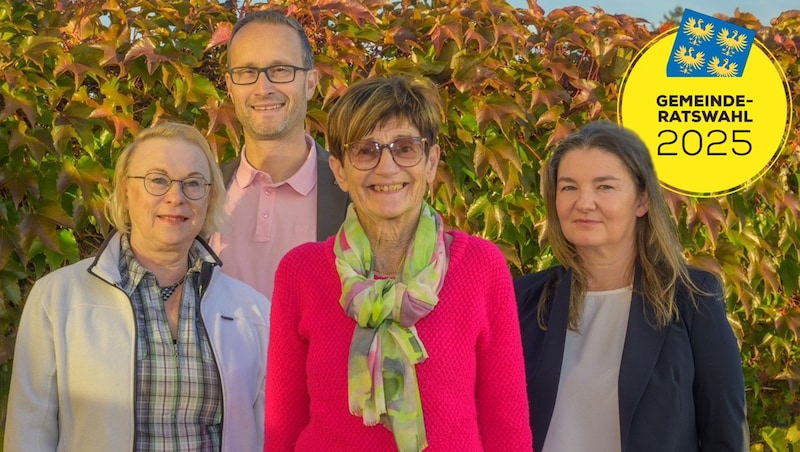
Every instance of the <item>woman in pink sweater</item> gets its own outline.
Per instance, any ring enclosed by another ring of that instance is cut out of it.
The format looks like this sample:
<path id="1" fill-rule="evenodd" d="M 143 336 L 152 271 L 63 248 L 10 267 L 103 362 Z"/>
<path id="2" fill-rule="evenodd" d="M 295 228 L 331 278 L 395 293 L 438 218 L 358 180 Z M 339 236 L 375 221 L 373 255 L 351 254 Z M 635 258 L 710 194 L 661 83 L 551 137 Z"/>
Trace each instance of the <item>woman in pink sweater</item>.
<path id="1" fill-rule="evenodd" d="M 272 305 L 268 365 L 265 451 L 392 451 L 531 451 L 524 369 L 512 281 L 504 257 L 492 243 L 457 231 L 445 231 L 441 218 L 424 199 L 435 176 L 440 153 L 436 140 L 442 115 L 439 94 L 428 82 L 399 77 L 366 79 L 352 85 L 329 112 L 327 138 L 332 156 L 330 163 L 339 185 L 353 200 L 340 231 L 325 242 L 304 244 L 287 254 L 277 269 Z"/>

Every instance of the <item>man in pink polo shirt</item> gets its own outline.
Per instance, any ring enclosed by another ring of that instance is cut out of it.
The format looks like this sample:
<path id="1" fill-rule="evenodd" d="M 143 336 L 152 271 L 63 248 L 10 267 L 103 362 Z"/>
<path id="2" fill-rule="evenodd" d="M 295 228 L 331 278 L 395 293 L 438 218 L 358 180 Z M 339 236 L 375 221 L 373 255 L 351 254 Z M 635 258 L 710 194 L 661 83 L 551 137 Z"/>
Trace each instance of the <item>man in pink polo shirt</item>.
<path id="1" fill-rule="evenodd" d="M 295 20 L 271 11 L 257 11 L 246 15 L 235 24 L 228 47 L 226 82 L 228 93 L 234 104 L 236 114 L 243 128 L 244 146 L 238 158 L 222 166 L 228 189 L 226 208 L 229 218 L 224 229 L 210 238 L 210 244 L 223 262 L 222 271 L 244 281 L 271 298 L 275 271 L 281 258 L 293 247 L 309 241 L 322 240 L 336 233 L 346 215 L 347 195 L 335 186 L 335 180 L 328 164 L 329 154 L 303 130 L 308 100 L 314 94 L 318 80 L 318 73 L 314 67 L 314 56 L 304 29 Z"/>

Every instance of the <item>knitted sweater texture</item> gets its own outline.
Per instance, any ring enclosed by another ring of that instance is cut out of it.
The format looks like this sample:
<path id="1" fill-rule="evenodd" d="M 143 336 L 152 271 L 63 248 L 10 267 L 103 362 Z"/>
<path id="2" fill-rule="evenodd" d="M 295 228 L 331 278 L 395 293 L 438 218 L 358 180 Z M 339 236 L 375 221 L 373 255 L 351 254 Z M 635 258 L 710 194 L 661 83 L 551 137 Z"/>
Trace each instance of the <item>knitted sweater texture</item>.
<path id="1" fill-rule="evenodd" d="M 521 344 L 512 280 L 504 258 L 496 246 L 485 240 L 453 230 L 449 266 L 436 308 L 415 326 L 430 358 L 416 366 L 429 447 L 425 451 L 530 451 L 532 446 Z M 341 284 L 335 265 L 334 237 L 326 241 L 301 245 L 287 254 L 277 270 L 272 306 L 268 362 L 265 451 L 394 451 L 396 447 L 392 433 L 381 425 L 366 427 L 361 418 L 350 413 L 348 403 L 347 363 L 355 322 L 346 316 L 340 304 Z"/>

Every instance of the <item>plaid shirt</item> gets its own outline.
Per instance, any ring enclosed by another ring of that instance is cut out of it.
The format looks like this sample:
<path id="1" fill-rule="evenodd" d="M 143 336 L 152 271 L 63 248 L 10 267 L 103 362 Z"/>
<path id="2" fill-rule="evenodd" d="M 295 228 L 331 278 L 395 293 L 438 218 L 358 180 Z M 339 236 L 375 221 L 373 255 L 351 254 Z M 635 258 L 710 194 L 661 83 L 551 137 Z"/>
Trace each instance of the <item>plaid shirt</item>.
<path id="1" fill-rule="evenodd" d="M 135 451 L 165 452 L 180 451 L 220 451 L 222 423 L 222 392 L 220 378 L 207 333 L 201 317 L 198 288 L 202 259 L 193 245 L 189 254 L 190 268 L 185 279 L 178 324 L 178 337 L 173 339 L 154 275 L 139 264 L 131 250 L 128 236 L 123 236 L 121 242 L 120 272 L 122 276 L 121 287 L 131 299 L 136 320 L 137 340 L 137 353 L 135 395 Z"/>

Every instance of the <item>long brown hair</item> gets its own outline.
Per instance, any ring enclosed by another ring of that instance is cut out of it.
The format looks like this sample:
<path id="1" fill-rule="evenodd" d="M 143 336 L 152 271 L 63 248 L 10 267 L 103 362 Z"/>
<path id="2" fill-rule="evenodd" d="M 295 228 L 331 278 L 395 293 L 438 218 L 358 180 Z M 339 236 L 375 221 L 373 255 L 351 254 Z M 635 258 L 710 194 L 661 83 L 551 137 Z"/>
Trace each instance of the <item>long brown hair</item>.
<path id="1" fill-rule="evenodd" d="M 571 293 L 569 304 L 569 329 L 578 330 L 586 290 L 588 276 L 581 257 L 574 245 L 564 236 L 556 210 L 556 189 L 559 167 L 564 155 L 573 150 L 600 149 L 618 157 L 633 178 L 639 193 L 647 193 L 649 200 L 649 209 L 645 215 L 636 220 L 636 252 L 634 266 L 640 272 L 642 295 L 650 307 L 654 318 L 649 319 L 655 327 L 662 328 L 679 317 L 674 295 L 679 284 L 684 284 L 689 290 L 690 296 L 703 293 L 691 280 L 676 229 L 661 189 L 650 154 L 644 142 L 633 132 L 611 122 L 599 121 L 585 126 L 562 141 L 548 159 L 542 178 L 542 190 L 546 211 L 546 229 L 545 236 L 552 248 L 554 255 L 562 265 L 572 270 Z M 538 322 L 541 328 L 546 329 L 546 319 L 553 299 L 545 293 L 539 305 Z"/>

